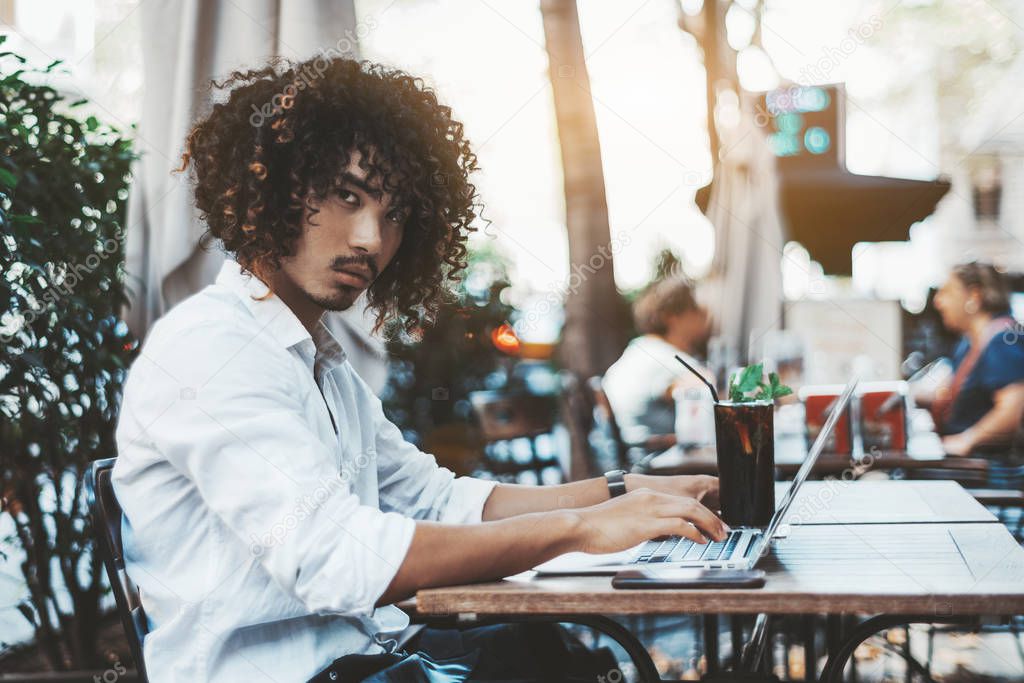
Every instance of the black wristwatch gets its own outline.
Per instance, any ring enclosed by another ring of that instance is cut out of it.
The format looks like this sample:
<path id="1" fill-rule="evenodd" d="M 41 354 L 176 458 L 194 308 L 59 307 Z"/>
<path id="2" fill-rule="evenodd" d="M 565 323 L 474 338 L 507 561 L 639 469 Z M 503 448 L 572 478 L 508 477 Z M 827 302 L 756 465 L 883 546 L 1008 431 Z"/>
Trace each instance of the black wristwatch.
<path id="1" fill-rule="evenodd" d="M 628 472 L 620 469 L 606 472 L 604 475 L 607 481 L 610 495 L 612 499 L 627 492 L 624 477 Z"/>

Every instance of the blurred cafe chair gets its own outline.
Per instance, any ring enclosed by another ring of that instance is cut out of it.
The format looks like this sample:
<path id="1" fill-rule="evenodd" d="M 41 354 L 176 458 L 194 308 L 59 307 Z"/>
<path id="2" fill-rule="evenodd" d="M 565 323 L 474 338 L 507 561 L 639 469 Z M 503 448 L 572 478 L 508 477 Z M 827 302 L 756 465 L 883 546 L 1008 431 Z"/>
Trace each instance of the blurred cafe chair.
<path id="1" fill-rule="evenodd" d="M 554 397 L 532 394 L 525 392 L 477 391 L 469 394 L 469 400 L 484 442 L 483 462 L 476 476 L 491 476 L 502 481 L 527 484 L 555 484 L 564 480 L 554 433 L 556 424 L 557 403 Z"/>
<path id="2" fill-rule="evenodd" d="M 595 442 L 609 444 L 613 455 L 614 467 L 631 470 L 639 463 L 644 463 L 649 459 L 647 456 L 666 450 L 676 443 L 675 434 L 663 434 L 651 435 L 638 442 L 630 442 L 624 438 L 607 395 L 603 388 L 603 376 L 592 376 L 586 383 L 590 400 L 593 407 L 593 422 L 590 429 L 593 435 L 591 439 L 592 446 L 596 446 Z M 640 464 L 638 469 L 645 470 L 644 464 Z"/>

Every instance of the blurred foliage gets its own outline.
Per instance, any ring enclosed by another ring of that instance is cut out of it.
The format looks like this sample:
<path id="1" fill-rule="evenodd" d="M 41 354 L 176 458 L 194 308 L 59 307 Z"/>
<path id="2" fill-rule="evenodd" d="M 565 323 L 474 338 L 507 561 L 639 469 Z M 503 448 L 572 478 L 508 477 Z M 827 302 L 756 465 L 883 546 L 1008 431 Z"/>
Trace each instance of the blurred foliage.
<path id="1" fill-rule="evenodd" d="M 667 248 L 663 248 L 656 257 L 655 268 L 655 273 L 652 281 L 659 281 L 667 278 L 681 275 L 685 277 L 685 267 L 680 257 L 672 250 Z"/>
<path id="2" fill-rule="evenodd" d="M 0 257 L 2 261 L 0 331 L 0 512 L 12 518 L 16 534 L 4 540 L 26 552 L 22 570 L 31 598 L 18 608 L 34 626 L 39 646 L 55 670 L 101 666 L 95 642 L 100 601 L 105 585 L 100 558 L 93 552 L 81 477 L 91 460 L 115 454 L 114 431 L 122 384 L 138 345 L 117 313 L 126 297 L 123 285 L 124 225 L 132 150 L 129 140 L 91 115 L 80 121 L 73 112 L 83 101 L 69 103 L 46 82 L 60 62 L 38 70 L 14 53 L 0 50 Z"/>
<path id="3" fill-rule="evenodd" d="M 868 44 L 884 54 L 890 63 L 902 66 L 895 74 L 879 80 L 893 84 L 874 97 L 897 107 L 925 77 L 933 82 L 939 104 L 940 122 L 963 122 L 965 113 L 976 113 L 984 102 L 998 96 L 999 91 L 1011 85 L 1006 77 L 1024 48 L 1024 32 L 1013 17 L 1020 16 L 1018 0 L 934 0 L 930 2 L 898 3 L 887 10 L 881 6 L 869 5 L 882 17 L 881 28 L 873 34 Z M 961 125 L 943 125 L 941 131 L 943 148 L 958 155 L 972 150 L 956 150 L 962 134 Z"/>
<path id="4" fill-rule="evenodd" d="M 454 291 L 451 299 L 440 311 L 435 325 L 423 330 L 418 338 L 405 337 L 392 330 L 387 331 L 390 362 L 388 383 L 381 396 L 388 418 L 402 428 L 407 439 L 421 446 L 431 433 L 443 426 L 471 422 L 471 409 L 468 399 L 469 392 L 478 390 L 507 388 L 512 368 L 518 359 L 498 350 L 492 340 L 492 333 L 509 320 L 514 308 L 504 301 L 502 295 L 510 286 L 506 263 L 497 251 L 486 245 L 473 248 L 469 253 L 468 267 Z"/>

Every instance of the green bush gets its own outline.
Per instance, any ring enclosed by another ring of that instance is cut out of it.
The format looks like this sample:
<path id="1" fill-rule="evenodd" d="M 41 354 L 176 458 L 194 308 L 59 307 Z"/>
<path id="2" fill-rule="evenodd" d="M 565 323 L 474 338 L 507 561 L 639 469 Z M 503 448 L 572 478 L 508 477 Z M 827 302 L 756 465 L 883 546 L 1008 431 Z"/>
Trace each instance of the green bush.
<path id="1" fill-rule="evenodd" d="M 59 63 L 40 69 L 28 67 L 21 56 L 0 51 L 0 298 L 0 494 L 0 511 L 15 521 L 15 537 L 4 539 L 25 551 L 22 570 L 31 598 L 18 607 L 34 627 L 40 648 L 55 669 L 100 666 L 95 639 L 101 598 L 106 586 L 100 559 L 92 552 L 81 477 L 90 460 L 115 455 L 114 432 L 123 379 L 138 346 L 117 314 L 126 298 L 123 284 L 124 224 L 132 151 L 129 139 L 90 116 L 81 121 L 73 115 L 83 101 L 68 104 L 58 92 L 45 84 Z"/>
<path id="2" fill-rule="evenodd" d="M 403 335 L 399 324 L 393 323 L 385 332 L 389 357 L 389 378 L 381 398 L 388 417 L 400 427 L 407 438 L 422 447 L 425 439 L 437 428 L 455 423 L 468 424 L 471 420 L 468 394 L 478 390 L 507 388 L 510 374 L 517 359 L 506 355 L 496 348 L 490 337 L 494 330 L 514 316 L 513 307 L 502 301 L 502 294 L 509 286 L 506 262 L 495 250 L 479 246 L 470 250 L 468 267 L 448 301 L 441 307 L 435 324 L 421 331 L 421 337 L 409 338 Z"/>

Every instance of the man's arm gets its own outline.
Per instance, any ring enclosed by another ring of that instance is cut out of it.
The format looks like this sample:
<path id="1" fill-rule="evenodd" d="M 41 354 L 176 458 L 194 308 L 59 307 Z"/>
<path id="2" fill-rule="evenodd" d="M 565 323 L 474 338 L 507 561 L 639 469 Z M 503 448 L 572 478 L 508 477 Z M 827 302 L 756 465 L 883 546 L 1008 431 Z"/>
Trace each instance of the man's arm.
<path id="1" fill-rule="evenodd" d="M 609 499 L 607 483 L 603 477 L 556 486 L 525 486 L 487 482 L 466 477 L 455 479 L 450 471 L 438 467 L 433 456 L 422 452 L 404 438 L 399 429 L 385 415 L 380 401 L 357 375 L 353 377 L 372 415 L 376 430 L 375 459 L 378 468 L 380 500 L 384 510 L 394 510 L 418 520 L 463 523 L 494 521 L 524 514 L 590 506 Z M 627 491 L 643 488 L 696 499 L 713 506 L 717 504 L 718 481 L 716 477 L 658 476 L 627 474 L 625 480 Z"/>
<path id="2" fill-rule="evenodd" d="M 1024 382 L 1009 385 L 995 392 L 993 396 L 994 406 L 974 425 L 965 431 L 943 438 L 943 444 L 948 454 L 955 455 L 969 455 L 972 450 L 981 446 L 996 444 L 1004 444 L 1010 441 L 1021 422 L 1022 413 L 1024 413 Z"/>
<path id="3" fill-rule="evenodd" d="M 617 498 L 579 509 L 529 513 L 496 521 L 470 525 L 449 525 L 418 521 L 409 550 L 387 589 L 378 601 L 378 605 L 390 604 L 415 594 L 418 589 L 496 579 L 522 572 L 565 552 L 609 553 L 624 550 L 650 539 L 665 535 L 680 535 L 702 543 L 708 538 L 723 540 L 729 528 L 708 509 L 693 499 L 640 488 Z"/>
<path id="4" fill-rule="evenodd" d="M 606 478 L 600 477 L 581 481 L 554 486 L 528 486 L 509 484 L 498 484 L 486 500 L 482 515 L 483 521 L 494 521 L 531 513 L 588 507 L 609 500 L 609 493 Z M 695 499 L 714 509 L 717 505 L 718 478 L 708 476 L 656 476 L 630 473 L 624 476 L 627 492 L 644 488 L 663 493 Z"/>

